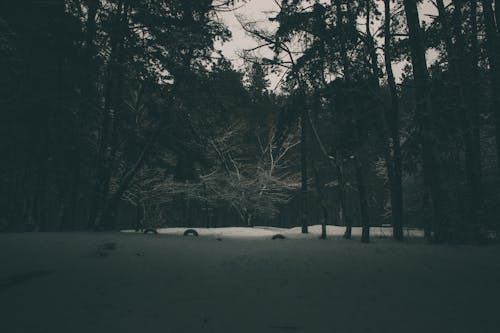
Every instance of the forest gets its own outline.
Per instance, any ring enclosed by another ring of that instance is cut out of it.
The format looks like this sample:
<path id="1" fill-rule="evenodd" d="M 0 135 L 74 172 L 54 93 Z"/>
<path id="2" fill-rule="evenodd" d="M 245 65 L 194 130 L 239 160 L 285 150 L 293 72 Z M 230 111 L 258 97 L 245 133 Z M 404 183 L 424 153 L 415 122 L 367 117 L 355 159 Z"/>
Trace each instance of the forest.
<path id="1" fill-rule="evenodd" d="M 0 3 L 0 231 L 60 231 L 142 229 L 148 227 L 299 226 L 304 234 L 310 225 L 322 225 L 322 238 L 328 237 L 326 225 L 345 226 L 344 238 L 351 238 L 352 227 L 362 226 L 362 242 L 370 242 L 370 226 L 391 225 L 395 240 L 403 240 L 406 228 L 422 228 L 427 239 L 434 242 L 483 243 L 500 229 L 500 1 L 494 0 L 351 0 L 274 0 L 278 11 L 271 13 L 265 26 L 238 16 L 240 26 L 258 45 L 240 52 L 241 67 L 221 52 L 219 46 L 232 39 L 232 32 L 220 17 L 253 0 L 19 0 Z"/>

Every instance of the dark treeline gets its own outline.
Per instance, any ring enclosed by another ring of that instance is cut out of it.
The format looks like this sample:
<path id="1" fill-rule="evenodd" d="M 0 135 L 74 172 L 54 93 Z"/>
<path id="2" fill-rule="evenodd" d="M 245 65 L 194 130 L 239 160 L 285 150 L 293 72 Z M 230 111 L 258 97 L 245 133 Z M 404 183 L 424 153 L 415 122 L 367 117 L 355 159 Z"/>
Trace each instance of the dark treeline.
<path id="1" fill-rule="evenodd" d="M 402 240 L 404 226 L 423 227 L 428 238 L 437 241 L 482 241 L 489 230 L 498 230 L 500 169 L 500 16 L 497 0 L 414 1 L 333 0 L 327 1 L 281 0 L 267 30 L 240 18 L 242 26 L 260 45 L 242 53 L 245 70 L 237 70 L 215 46 L 231 38 L 231 31 L 221 23 L 220 16 L 243 2 L 220 0 L 21 0 L 0 2 L 0 97 L 1 119 L 0 229 L 8 231 L 50 231 L 174 225 L 208 226 L 269 224 L 283 226 L 300 225 L 304 233 L 312 223 L 346 225 L 345 238 L 351 238 L 351 226 L 363 226 L 362 240 L 368 243 L 370 225 L 392 224 L 395 239 Z M 269 57 L 254 57 L 255 49 L 265 49 Z M 430 8 L 433 15 L 421 15 Z"/>

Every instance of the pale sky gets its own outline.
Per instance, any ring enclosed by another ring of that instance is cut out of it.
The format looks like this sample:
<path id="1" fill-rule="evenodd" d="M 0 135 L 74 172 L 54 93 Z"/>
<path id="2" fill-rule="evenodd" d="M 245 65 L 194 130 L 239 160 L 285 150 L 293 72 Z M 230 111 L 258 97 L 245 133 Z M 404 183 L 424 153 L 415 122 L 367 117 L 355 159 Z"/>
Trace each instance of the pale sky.
<path id="1" fill-rule="evenodd" d="M 217 45 L 217 48 L 222 50 L 223 54 L 229 59 L 231 59 L 236 69 L 242 69 L 243 63 L 238 54 L 243 49 L 249 49 L 258 45 L 257 41 L 247 35 L 236 18 L 236 16 L 240 15 L 244 16 L 246 21 L 256 22 L 260 26 L 272 29 L 273 25 L 269 22 L 269 18 L 275 16 L 279 8 L 273 0 L 249 0 L 245 3 L 240 3 L 236 5 L 237 9 L 231 12 L 220 13 L 222 20 L 230 29 L 233 35 L 232 40 L 221 45 Z M 420 20 L 428 20 L 428 14 L 436 15 L 437 12 L 433 4 L 429 1 L 425 1 L 420 7 Z M 263 56 L 272 57 L 272 51 L 267 48 L 263 48 L 258 51 L 257 56 Z M 405 64 L 393 64 L 395 75 L 398 80 L 400 76 L 402 68 Z M 278 79 L 275 75 L 274 77 L 269 77 L 271 82 L 271 87 L 273 89 Z M 435 59 L 432 50 L 428 54 L 428 63 Z M 380 6 L 383 6 L 383 0 L 380 0 Z M 446 6 L 450 2 L 449 0 L 444 2 Z M 383 7 L 379 8 L 383 13 Z"/>
<path id="2" fill-rule="evenodd" d="M 269 22 L 269 18 L 275 16 L 279 7 L 275 4 L 273 0 L 250 0 L 246 3 L 236 5 L 237 10 L 232 12 L 222 13 L 221 17 L 224 23 L 231 29 L 233 37 L 231 41 L 226 43 L 220 47 L 226 57 L 232 60 L 237 67 L 242 64 L 241 58 L 239 60 L 238 52 L 244 49 L 248 49 L 256 46 L 259 44 L 252 37 L 247 35 L 236 18 L 237 15 L 241 15 L 250 21 L 255 22 L 260 26 L 269 27 L 273 25 Z"/>

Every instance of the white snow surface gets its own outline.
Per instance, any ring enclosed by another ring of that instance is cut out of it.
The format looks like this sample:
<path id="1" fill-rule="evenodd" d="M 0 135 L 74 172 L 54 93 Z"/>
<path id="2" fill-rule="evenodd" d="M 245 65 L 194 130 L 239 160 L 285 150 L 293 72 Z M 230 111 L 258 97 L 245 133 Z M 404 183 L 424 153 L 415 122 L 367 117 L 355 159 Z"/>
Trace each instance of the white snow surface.
<path id="1" fill-rule="evenodd" d="M 221 231 L 226 237 L 203 236 L 206 230 L 200 229 L 201 237 L 179 237 L 180 228 L 172 234 L 96 233 L 44 233 L 0 234 L 0 333 L 129 333 L 137 332 L 186 333 L 190 332 L 237 333 L 297 332 L 306 333 L 423 333 L 479 333 L 498 332 L 500 322 L 498 297 L 500 293 L 500 245 L 474 246 L 429 245 L 419 238 L 411 238 L 399 244 L 390 238 L 373 237 L 371 244 L 362 244 L 357 235 L 350 241 L 335 236 L 321 241 L 314 226 L 311 234 L 284 240 L 272 240 L 268 237 L 277 229 L 254 228 L 259 237 L 231 237 L 246 229 L 210 230 L 214 234 Z M 286 235 L 298 235 L 294 228 L 287 233 L 280 229 Z"/>
<path id="2" fill-rule="evenodd" d="M 182 235 L 187 229 L 195 229 L 201 237 L 203 236 L 221 238 L 270 238 L 278 233 L 288 238 L 296 239 L 297 238 L 318 238 L 321 234 L 321 225 L 308 226 L 308 234 L 302 234 L 301 227 L 296 227 L 290 229 L 264 226 L 246 227 L 229 227 L 213 228 L 183 227 L 161 228 L 157 229 L 158 234 L 173 235 Z M 392 228 L 388 227 L 377 227 L 370 227 L 370 236 L 377 238 L 381 238 L 392 237 Z M 343 236 L 346 227 L 327 225 L 327 236 Z M 406 228 L 404 231 L 405 236 L 410 237 L 424 237 L 423 230 Z M 361 227 L 352 227 L 352 237 L 361 237 Z M 138 233 L 133 230 L 125 230 L 122 232 L 131 233 Z"/>

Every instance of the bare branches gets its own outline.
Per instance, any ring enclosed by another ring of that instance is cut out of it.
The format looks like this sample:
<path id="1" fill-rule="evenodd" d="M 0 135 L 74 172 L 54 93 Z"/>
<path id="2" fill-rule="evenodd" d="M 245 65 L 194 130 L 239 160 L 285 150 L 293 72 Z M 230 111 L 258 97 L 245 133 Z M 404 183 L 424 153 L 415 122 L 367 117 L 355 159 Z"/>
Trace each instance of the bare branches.
<path id="1" fill-rule="evenodd" d="M 253 218 L 259 216 L 272 217 L 278 213 L 280 207 L 288 202 L 300 186 L 300 175 L 289 166 L 288 159 L 293 150 L 300 143 L 298 130 L 290 132 L 281 145 L 277 145 L 275 141 L 275 128 L 270 128 L 267 142 L 262 142 L 261 147 L 263 153 L 259 159 L 244 157 L 248 149 L 241 139 L 249 128 L 240 121 L 231 123 L 215 137 L 210 140 L 213 155 L 209 158 L 219 162 L 210 171 L 200 176 L 197 182 L 178 182 L 171 176 L 165 176 L 164 171 L 149 168 L 141 171 L 136 182 L 122 197 L 129 202 L 148 208 L 172 202 L 180 198 L 202 202 L 209 206 L 215 206 L 224 205 L 233 207 L 244 221 L 248 222 Z"/>

